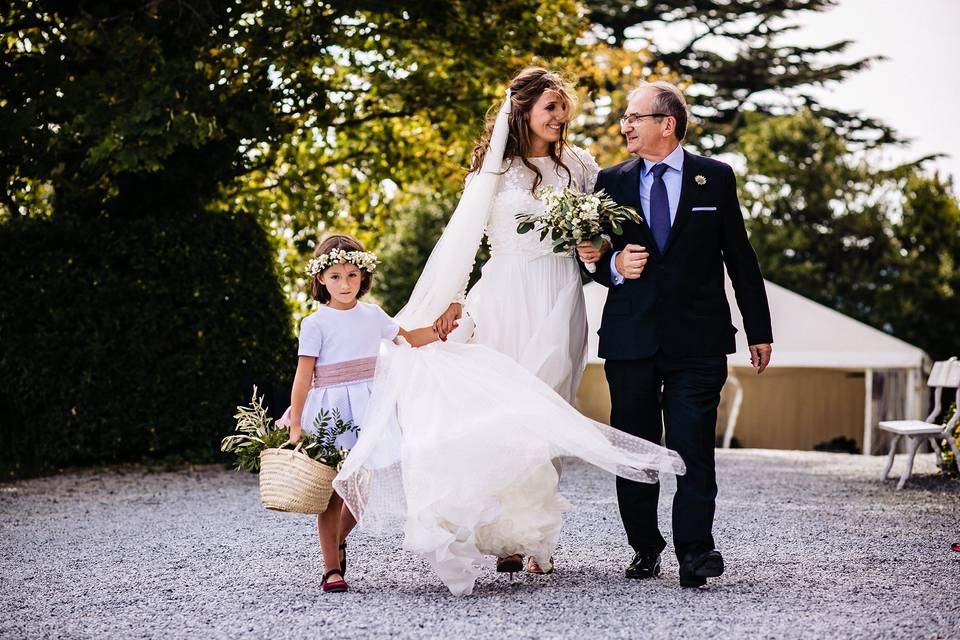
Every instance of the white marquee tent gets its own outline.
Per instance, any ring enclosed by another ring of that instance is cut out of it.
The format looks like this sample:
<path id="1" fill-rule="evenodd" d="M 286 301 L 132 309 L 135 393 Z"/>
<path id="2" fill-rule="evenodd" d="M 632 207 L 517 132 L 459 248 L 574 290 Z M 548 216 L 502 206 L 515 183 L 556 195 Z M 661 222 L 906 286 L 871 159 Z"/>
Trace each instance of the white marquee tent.
<path id="1" fill-rule="evenodd" d="M 925 372 L 930 366 L 929 356 L 918 348 L 766 280 L 775 343 L 771 368 L 758 379 L 749 365 L 748 348 L 731 282 L 727 279 L 727 294 L 737 335 L 737 352 L 729 357 L 731 372 L 721 410 L 721 426 L 726 425 L 726 445 L 749 412 L 757 423 L 758 445 L 747 442 L 745 446 L 768 446 L 788 448 L 808 448 L 813 444 L 792 440 L 786 431 L 810 431 L 809 438 L 822 438 L 826 434 L 847 433 L 861 444 L 864 454 L 878 451 L 884 443 L 877 441 L 876 423 L 882 419 L 920 418 L 926 408 Z M 603 402 L 609 403 L 608 391 L 597 380 L 602 377 L 602 361 L 597 356 L 597 335 L 607 288 L 592 282 L 584 286 L 589 326 L 589 364 L 580 396 L 585 411 L 603 419 Z M 770 441 L 778 427 L 783 431 L 778 440 Z M 861 424 L 851 424 L 862 415 Z M 744 411 L 739 410 L 741 397 Z"/>

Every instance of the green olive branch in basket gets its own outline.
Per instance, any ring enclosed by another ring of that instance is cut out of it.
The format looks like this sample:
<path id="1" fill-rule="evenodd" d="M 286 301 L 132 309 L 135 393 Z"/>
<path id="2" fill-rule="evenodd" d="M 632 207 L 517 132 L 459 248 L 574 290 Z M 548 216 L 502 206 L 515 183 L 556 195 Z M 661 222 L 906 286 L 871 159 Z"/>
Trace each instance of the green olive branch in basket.
<path id="1" fill-rule="evenodd" d="M 269 416 L 263 403 L 264 396 L 257 397 L 257 386 L 254 387 L 250 406 L 238 406 L 234 417 L 237 422 L 235 434 L 222 438 L 221 451 L 235 454 L 234 465 L 237 471 L 260 472 L 260 455 L 265 449 L 281 449 L 289 442 L 289 428 L 277 426 Z M 305 433 L 299 443 L 301 451 L 316 461 L 336 469 L 343 463 L 349 451 L 336 446 L 336 439 L 345 432 L 357 432 L 358 428 L 351 420 L 343 421 L 338 409 L 333 409 L 332 413 L 322 409 L 313 424 L 316 435 Z"/>

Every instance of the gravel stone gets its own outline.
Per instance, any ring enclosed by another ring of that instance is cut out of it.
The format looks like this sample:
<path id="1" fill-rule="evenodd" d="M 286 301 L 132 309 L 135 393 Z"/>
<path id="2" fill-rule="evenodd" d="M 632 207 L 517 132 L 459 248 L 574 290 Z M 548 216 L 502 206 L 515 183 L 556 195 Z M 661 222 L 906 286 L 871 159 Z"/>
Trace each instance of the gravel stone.
<path id="1" fill-rule="evenodd" d="M 421 561 L 400 548 L 401 537 L 375 538 L 358 529 L 349 541 L 349 593 L 324 595 L 318 587 L 322 566 L 313 517 L 265 511 L 259 506 L 256 477 L 212 466 L 190 467 L 170 472 L 141 467 L 112 467 L 0 485 L 0 637 L 9 638 L 484 638 L 959 638 L 960 554 L 950 552 L 949 543 L 960 540 L 960 482 L 937 475 L 932 454 L 918 456 L 914 475 L 902 492 L 878 480 L 884 458 L 810 452 L 754 450 L 718 451 L 719 494 L 715 535 L 728 569 L 704 589 L 680 589 L 671 545 L 664 555 L 664 574 L 656 580 L 630 581 L 622 576 L 630 555 L 620 521 L 612 476 L 576 461 L 565 464 L 562 491 L 576 506 L 567 516 L 557 556 L 558 572 L 549 576 L 518 575 L 513 582 L 489 568 L 471 597 L 453 597 Z M 668 541 L 670 502 L 676 483 L 669 477 L 662 485 L 661 524 Z"/>

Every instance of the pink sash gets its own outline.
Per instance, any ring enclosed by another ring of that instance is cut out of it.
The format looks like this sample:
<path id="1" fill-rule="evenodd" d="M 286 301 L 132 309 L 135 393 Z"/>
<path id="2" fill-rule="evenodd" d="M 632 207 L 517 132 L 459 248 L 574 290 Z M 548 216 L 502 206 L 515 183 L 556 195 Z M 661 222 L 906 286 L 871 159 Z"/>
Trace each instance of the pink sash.
<path id="1" fill-rule="evenodd" d="M 323 365 L 316 365 L 311 386 L 313 388 L 324 388 L 338 386 L 351 383 L 372 380 L 375 373 L 377 356 Z"/>
<path id="2" fill-rule="evenodd" d="M 376 367 L 377 357 L 368 357 L 354 360 L 315 366 L 314 375 L 310 386 L 314 389 L 334 387 L 357 382 L 373 380 Z M 288 407 L 280 419 L 276 421 L 277 426 L 286 427 L 291 427 L 291 407 Z"/>

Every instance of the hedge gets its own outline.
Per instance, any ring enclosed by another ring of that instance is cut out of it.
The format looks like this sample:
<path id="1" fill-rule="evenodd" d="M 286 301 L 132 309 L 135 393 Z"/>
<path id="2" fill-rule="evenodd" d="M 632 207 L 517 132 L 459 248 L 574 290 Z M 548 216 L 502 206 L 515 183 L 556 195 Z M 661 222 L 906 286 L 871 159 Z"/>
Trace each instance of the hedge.
<path id="1" fill-rule="evenodd" d="M 232 430 L 235 405 L 247 402 L 253 382 L 271 396 L 283 398 L 295 368 L 296 352 L 290 318 L 274 268 L 273 250 L 263 230 L 250 216 L 202 212 L 123 219 L 14 219 L 0 225 L 0 366 L 0 477 L 20 477 L 71 466 L 168 459 L 201 462 L 220 460 L 219 440 Z"/>

